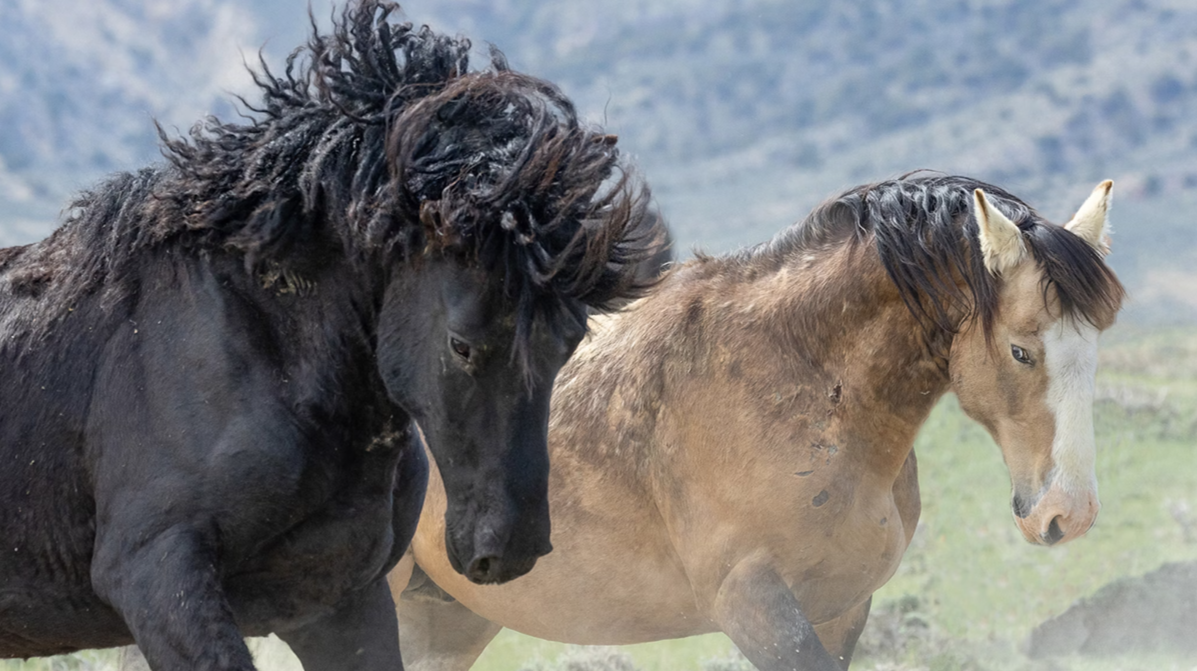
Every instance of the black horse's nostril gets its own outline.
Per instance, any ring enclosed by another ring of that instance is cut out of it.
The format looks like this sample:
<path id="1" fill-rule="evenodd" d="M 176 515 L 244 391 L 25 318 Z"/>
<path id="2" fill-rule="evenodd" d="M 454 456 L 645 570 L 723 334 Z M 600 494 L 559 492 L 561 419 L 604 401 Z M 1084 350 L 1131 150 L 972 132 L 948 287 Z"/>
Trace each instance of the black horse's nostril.
<path id="1" fill-rule="evenodd" d="M 498 558 L 491 556 L 483 556 L 475 559 L 469 566 L 466 574 L 469 579 L 476 583 L 484 583 L 495 582 L 496 576 L 492 573 L 496 573 L 499 565 Z"/>
<path id="2" fill-rule="evenodd" d="M 1065 536 L 1059 524 L 1062 517 L 1056 516 L 1051 521 L 1047 532 L 1042 537 L 1046 544 L 1053 545 L 1058 542 Z"/>

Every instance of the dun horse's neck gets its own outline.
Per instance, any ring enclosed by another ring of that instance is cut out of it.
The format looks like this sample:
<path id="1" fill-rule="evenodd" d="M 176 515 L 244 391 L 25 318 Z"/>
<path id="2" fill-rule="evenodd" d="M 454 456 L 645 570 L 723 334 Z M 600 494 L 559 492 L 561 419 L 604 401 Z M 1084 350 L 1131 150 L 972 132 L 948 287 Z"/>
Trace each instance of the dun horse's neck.
<path id="1" fill-rule="evenodd" d="M 763 270 L 735 260 L 711 259 L 689 262 L 667 277 L 657 291 L 618 315 L 593 319 L 593 334 L 568 363 L 557 380 L 551 423 L 552 441 L 582 460 L 600 462 L 607 471 L 643 467 L 655 449 L 672 449 L 663 444 L 658 424 L 664 413 L 673 412 L 683 419 L 713 407 L 732 420 L 756 425 L 725 429 L 760 434 L 744 441 L 758 449 L 791 449 L 795 440 L 813 441 L 830 431 L 881 456 L 871 469 L 896 475 L 923 420 L 948 387 L 947 373 L 928 348 L 923 334 L 868 244 L 860 244 L 807 254 L 796 252 Z M 778 437 L 773 448 L 765 445 L 771 436 Z"/>
<path id="2" fill-rule="evenodd" d="M 867 452 L 879 473 L 897 473 L 922 422 L 950 384 L 944 365 L 928 345 L 925 334 L 885 272 L 870 243 L 858 243 L 810 252 L 793 251 L 771 271 L 729 274 L 717 291 L 707 292 L 709 313 L 703 320 L 718 345 L 704 348 L 708 365 L 694 368 L 720 368 L 719 357 L 729 358 L 727 383 L 751 387 L 755 396 L 766 399 L 753 408 L 755 414 L 791 426 L 774 430 L 780 435 L 858 445 L 859 452 Z M 737 367 L 748 379 L 734 380 Z"/>

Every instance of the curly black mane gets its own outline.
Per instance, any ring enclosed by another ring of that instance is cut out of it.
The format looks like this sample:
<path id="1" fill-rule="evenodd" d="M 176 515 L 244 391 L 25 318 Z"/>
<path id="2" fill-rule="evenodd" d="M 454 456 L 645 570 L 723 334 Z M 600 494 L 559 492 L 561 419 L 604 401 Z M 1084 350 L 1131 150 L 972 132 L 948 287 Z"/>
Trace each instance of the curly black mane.
<path id="1" fill-rule="evenodd" d="M 848 241 L 860 244 L 871 240 L 885 269 L 912 313 L 931 330 L 953 334 L 961 325 L 951 315 L 964 315 L 964 322 L 979 319 L 988 338 L 997 314 L 1001 279 L 985 269 L 978 236 L 980 230 L 972 212 L 973 190 L 982 188 L 992 203 L 1021 228 L 1029 251 L 1043 269 L 1045 286 L 1055 287 L 1064 315 L 1107 326 L 1121 305 L 1125 290 L 1096 249 L 1064 228 L 1045 221 L 1031 206 L 999 187 L 966 177 L 923 173 L 856 187 L 818 206 L 803 221 L 783 231 L 771 241 L 741 253 L 735 262 L 743 268 L 781 265 L 790 254 Z"/>
<path id="2" fill-rule="evenodd" d="M 242 252 L 249 270 L 292 263 L 315 244 L 380 268 L 428 254 L 453 254 L 503 273 L 510 297 L 520 305 L 522 335 L 534 315 L 572 298 L 600 310 L 644 289 L 636 274 L 637 263 L 653 253 L 654 232 L 639 227 L 648 200 L 647 189 L 621 164 L 614 137 L 581 126 L 572 103 L 551 83 L 511 71 L 499 51 L 492 49 L 489 69 L 468 70 L 470 41 L 387 20 L 398 5 L 380 0 L 359 0 L 344 9 L 329 35 L 313 30 L 309 43 L 291 54 L 281 77 L 264 66 L 254 76 L 262 101 L 246 104 L 255 117 L 238 125 L 209 118 L 193 127 L 188 138 L 170 139 L 160 130 L 169 165 L 117 176 L 77 199 L 67 223 L 37 249 L 20 284 L 57 286 L 68 294 L 90 291 L 113 276 L 143 248 L 160 245 Z M 55 263 L 69 247 L 82 257 L 68 264 Z"/>

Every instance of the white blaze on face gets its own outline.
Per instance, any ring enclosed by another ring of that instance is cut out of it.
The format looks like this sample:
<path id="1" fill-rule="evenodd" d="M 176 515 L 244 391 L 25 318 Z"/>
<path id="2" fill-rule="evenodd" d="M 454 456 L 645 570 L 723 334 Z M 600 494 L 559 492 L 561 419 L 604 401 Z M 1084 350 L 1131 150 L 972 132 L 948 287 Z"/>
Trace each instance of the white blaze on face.
<path id="1" fill-rule="evenodd" d="M 1062 319 L 1054 325 L 1043 339 L 1048 379 L 1047 402 L 1054 414 L 1056 423 L 1052 449 L 1055 474 L 1052 486 L 1062 488 L 1067 495 L 1080 495 L 1087 492 L 1096 498 L 1095 456 L 1096 451 L 1093 422 L 1093 409 L 1095 378 L 1097 365 L 1098 329 L 1086 323 L 1075 323 L 1067 319 Z"/>

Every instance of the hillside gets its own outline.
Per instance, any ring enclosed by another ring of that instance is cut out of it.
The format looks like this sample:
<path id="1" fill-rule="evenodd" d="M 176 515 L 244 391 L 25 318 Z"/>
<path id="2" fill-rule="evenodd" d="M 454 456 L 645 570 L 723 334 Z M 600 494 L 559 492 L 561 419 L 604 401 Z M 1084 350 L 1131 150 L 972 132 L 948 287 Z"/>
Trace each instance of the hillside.
<path id="1" fill-rule="evenodd" d="M 0 41 L 0 244 L 19 242 L 44 235 L 69 194 L 107 172 L 136 166 L 157 157 L 157 137 L 152 120 L 186 128 L 204 113 L 232 114 L 226 90 L 247 90 L 248 79 L 237 45 L 256 43 L 252 17 L 231 3 L 214 0 L 139 2 L 132 0 L 65 0 L 48 4 L 36 0 L 8 0 L 0 4 L 0 24 L 4 25 L 4 37 Z"/>
<path id="2" fill-rule="evenodd" d="M 577 101 L 585 115 L 608 126 L 643 168 L 684 250 L 695 244 L 716 252 L 766 239 L 838 189 L 923 168 L 965 173 L 1004 185 L 1058 220 L 1064 220 L 1097 180 L 1116 179 L 1114 263 L 1137 297 L 1127 314 L 1138 320 L 1197 321 L 1196 237 L 1187 208 L 1197 202 L 1197 5 L 1181 0 L 1070 1 L 1058 0 L 868 1 L 830 4 L 817 0 L 612 0 L 604 4 L 502 0 L 413 0 L 404 4 L 407 18 L 502 47 L 515 67 L 554 80 Z M 238 46 L 250 55 L 264 42 L 271 62 L 303 39 L 305 3 L 298 0 L 191 0 L 142 8 L 129 0 L 75 0 L 56 4 L 53 17 L 32 0 L 5 4 L 0 14 L 20 37 L 0 43 L 0 243 L 40 236 L 67 192 L 108 170 L 133 166 L 155 157 L 152 116 L 184 129 L 204 110 L 228 115 L 227 90 L 245 91 Z M 313 3 L 318 16 L 327 16 L 329 3 Z"/>

